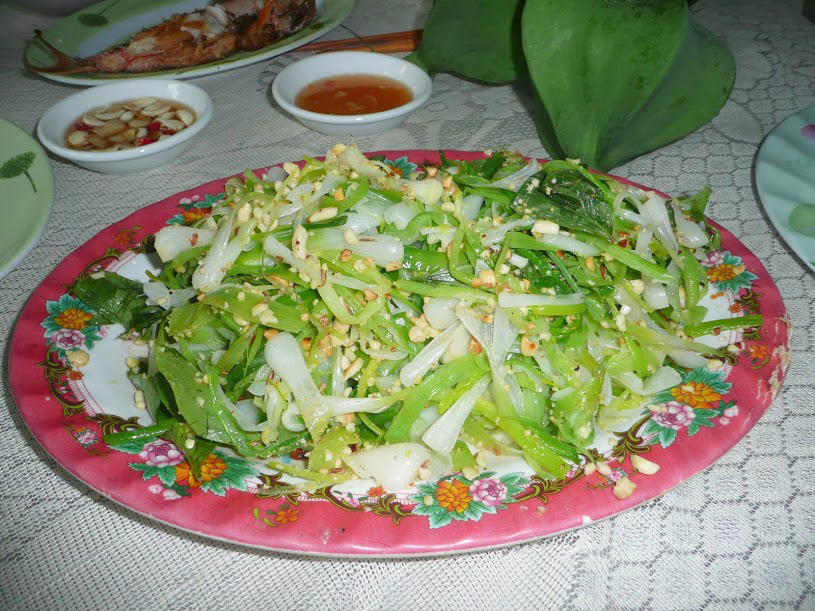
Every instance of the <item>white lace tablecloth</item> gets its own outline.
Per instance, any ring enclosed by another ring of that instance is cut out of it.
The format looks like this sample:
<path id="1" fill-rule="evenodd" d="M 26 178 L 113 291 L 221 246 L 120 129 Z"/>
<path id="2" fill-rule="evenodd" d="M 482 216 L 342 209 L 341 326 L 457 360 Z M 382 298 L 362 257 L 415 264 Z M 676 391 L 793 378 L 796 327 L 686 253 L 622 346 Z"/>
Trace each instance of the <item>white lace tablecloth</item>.
<path id="1" fill-rule="evenodd" d="M 702 474 L 662 497 L 612 519 L 561 536 L 499 550 L 430 559 L 394 560 L 319 559 L 255 551 L 198 537 L 152 521 L 116 505 L 67 475 L 35 442 L 15 410 L 5 366 L 0 397 L 0 608 L 121 608 L 132 609 L 245 608 L 299 609 L 520 608 L 815 608 L 815 307 L 815 277 L 782 243 L 759 205 L 753 181 L 753 166 L 759 142 L 781 119 L 815 103 L 815 26 L 800 16 L 801 0 L 700 0 L 693 9 L 698 20 L 728 41 L 739 70 L 733 95 L 718 117 L 693 135 L 615 170 L 617 174 L 671 193 L 692 192 L 707 184 L 715 189 L 709 213 L 760 257 L 779 286 L 795 328 L 788 379 L 772 407 L 741 443 Z M 270 104 L 269 83 L 296 55 L 196 80 L 215 99 L 215 116 L 195 150 L 171 167 L 144 175 L 110 178 L 53 159 L 56 191 L 53 214 L 40 244 L 0 284 L 0 331 L 5 365 L 13 323 L 30 292 L 63 257 L 103 228 L 141 207 L 208 180 L 252 168 L 326 151 L 333 139 L 308 131 Z M 399 129 L 357 141 L 362 150 L 453 148 L 479 150 L 501 144 L 533 156 L 545 156 L 531 119 L 512 86 L 484 87 L 447 75 L 437 75 L 432 99 Z M 74 89 L 27 74 L 21 61 L 25 43 L 35 27 L 44 28 L 54 21 L 0 4 L 0 116 L 32 133 L 40 114 Z M 346 23 L 360 35 L 421 27 L 430 0 L 362 0 Z"/>

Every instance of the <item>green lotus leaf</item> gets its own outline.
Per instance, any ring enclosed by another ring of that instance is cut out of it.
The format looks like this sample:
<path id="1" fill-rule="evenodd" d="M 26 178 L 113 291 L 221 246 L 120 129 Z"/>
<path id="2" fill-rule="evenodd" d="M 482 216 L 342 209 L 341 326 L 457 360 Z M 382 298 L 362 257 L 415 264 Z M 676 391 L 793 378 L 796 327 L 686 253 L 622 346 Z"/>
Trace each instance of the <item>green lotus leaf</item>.
<path id="1" fill-rule="evenodd" d="M 524 61 L 521 47 L 520 22 L 523 0 L 436 0 L 423 31 L 422 43 L 417 54 L 421 65 L 431 72 L 452 72 L 470 78 L 489 83 L 504 83 L 516 80 L 524 71 Z"/>
<path id="2" fill-rule="evenodd" d="M 429 71 L 447 71 L 488 83 L 501 83 L 515 80 L 530 81 L 534 89 L 536 126 L 542 142 L 551 156 L 577 158 L 598 169 L 607 170 L 685 136 L 711 120 L 725 104 L 735 80 L 735 62 L 727 47 L 707 30 L 691 21 L 687 0 L 437 0 L 428 18 L 421 46 L 413 58 Z"/>

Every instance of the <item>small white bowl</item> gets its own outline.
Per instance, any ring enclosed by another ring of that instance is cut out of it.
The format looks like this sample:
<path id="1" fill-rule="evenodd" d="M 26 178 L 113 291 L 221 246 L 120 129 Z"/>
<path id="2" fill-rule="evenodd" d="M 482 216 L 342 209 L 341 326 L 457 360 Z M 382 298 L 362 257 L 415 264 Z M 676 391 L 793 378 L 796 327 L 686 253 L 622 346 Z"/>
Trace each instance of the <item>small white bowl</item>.
<path id="1" fill-rule="evenodd" d="M 89 88 L 68 97 L 54 105 L 42 116 L 37 127 L 37 135 L 43 146 L 53 153 L 85 168 L 103 173 L 121 175 L 142 172 L 169 164 L 190 148 L 195 138 L 203 131 L 213 115 L 213 102 L 207 93 L 199 87 L 183 82 L 166 79 L 133 79 Z M 66 133 L 76 120 L 92 109 L 118 102 L 136 99 L 146 97 L 152 97 L 180 102 L 195 110 L 197 118 L 192 125 L 166 139 L 139 147 L 118 151 L 82 151 L 71 149 L 64 145 Z"/>
<path id="2" fill-rule="evenodd" d="M 365 136 L 379 133 L 395 128 L 411 113 L 427 101 L 432 93 L 432 80 L 423 70 L 406 60 L 378 53 L 359 51 L 342 51 L 315 55 L 293 63 L 280 72 L 272 83 L 272 94 L 277 103 L 286 111 L 297 118 L 302 124 L 316 131 L 332 136 Z M 296 105 L 296 97 L 304 87 L 319 80 L 350 74 L 374 75 L 390 78 L 402 83 L 412 91 L 413 99 L 404 105 L 386 111 L 357 115 L 331 115 L 304 110 Z"/>

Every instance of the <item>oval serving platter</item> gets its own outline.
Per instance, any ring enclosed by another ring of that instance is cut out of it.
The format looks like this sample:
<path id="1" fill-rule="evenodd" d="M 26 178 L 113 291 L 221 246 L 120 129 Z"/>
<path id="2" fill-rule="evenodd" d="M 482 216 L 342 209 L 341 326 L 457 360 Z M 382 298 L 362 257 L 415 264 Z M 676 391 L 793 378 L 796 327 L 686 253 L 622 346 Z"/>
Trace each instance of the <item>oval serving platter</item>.
<path id="1" fill-rule="evenodd" d="M 144 347 L 117 338 L 121 328 L 93 326 L 89 309 L 69 292 L 76 277 L 102 268 L 139 278 L 151 264 L 143 240 L 167 223 L 183 224 L 201 218 L 218 199 L 225 181 L 221 178 L 141 209 L 104 230 L 65 258 L 35 291 L 22 312 L 11 343 L 10 383 L 19 411 L 37 440 L 60 465 L 97 491 L 128 508 L 165 523 L 203 536 L 270 550 L 334 556 L 419 556 L 478 550 L 532 540 L 561 533 L 607 518 L 665 493 L 711 465 L 743 437 L 767 409 L 782 386 L 789 360 L 789 326 L 781 296 L 762 264 L 733 235 L 721 228 L 722 247 L 703 260 L 711 284 L 706 303 L 718 317 L 760 314 L 765 318 L 761 328 L 726 332 L 703 339 L 711 345 L 727 346 L 728 358 L 684 373 L 682 383 L 659 394 L 628 429 L 612 435 L 603 457 L 612 468 L 606 475 L 577 468 L 559 480 L 541 480 L 521 463 L 492 466 L 471 480 L 458 472 L 395 494 L 380 488 L 354 489 L 331 487 L 309 494 L 279 494 L 276 473 L 220 448 L 208 457 L 201 480 L 195 479 L 176 446 L 159 438 L 112 448 L 103 443 L 102 434 L 150 425 L 149 416 L 134 406 L 133 389 L 126 377 L 126 357 L 144 354 Z M 424 162 L 439 163 L 438 151 L 387 151 L 378 153 L 407 174 Z M 613 484 L 625 475 L 638 485 L 632 496 L 620 501 L 612 493 Z M 654 476 L 638 472 L 630 463 L 636 453 L 661 466 Z M 78 347 L 91 354 L 88 364 L 76 368 L 65 355 Z M 448 159 L 472 160 L 483 157 L 483 153 L 444 151 Z"/>
<path id="2" fill-rule="evenodd" d="M 61 51 L 72 57 L 86 57 L 127 41 L 133 35 L 144 29 L 154 26 L 173 15 L 198 10 L 210 4 L 210 0 L 150 0 L 135 2 L 120 0 L 103 0 L 62 19 L 43 33 L 45 39 Z M 356 0 L 317 0 L 317 19 L 301 30 L 271 45 L 255 51 L 235 53 L 222 59 L 190 67 L 151 72 L 106 74 L 100 73 L 85 73 L 63 74 L 42 72 L 37 74 L 52 80 L 77 85 L 96 85 L 123 79 L 153 77 L 184 79 L 207 75 L 248 65 L 269 59 L 292 50 L 326 34 L 342 23 L 356 5 Z M 35 39 L 29 46 L 25 56 L 28 65 L 34 67 L 49 67 L 56 63 L 52 53 Z"/>
<path id="3" fill-rule="evenodd" d="M 782 238 L 798 256 L 811 270 L 815 271 L 815 106 L 811 106 L 785 119 L 772 130 L 761 145 L 756 159 L 755 178 L 761 202 L 771 221 Z"/>

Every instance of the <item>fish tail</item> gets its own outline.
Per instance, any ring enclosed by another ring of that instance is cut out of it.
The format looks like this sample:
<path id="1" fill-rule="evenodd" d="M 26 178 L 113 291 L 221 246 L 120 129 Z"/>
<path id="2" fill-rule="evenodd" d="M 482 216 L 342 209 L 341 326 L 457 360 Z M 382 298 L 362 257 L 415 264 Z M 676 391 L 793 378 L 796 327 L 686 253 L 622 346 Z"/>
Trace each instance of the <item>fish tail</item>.
<path id="1" fill-rule="evenodd" d="M 80 61 L 64 53 L 55 47 L 45 39 L 41 30 L 34 30 L 35 34 L 36 40 L 46 47 L 52 54 L 57 62 L 54 66 L 45 67 L 35 66 L 28 64 L 30 68 L 37 72 L 69 74 L 88 71 L 88 67 L 83 65 Z"/>

